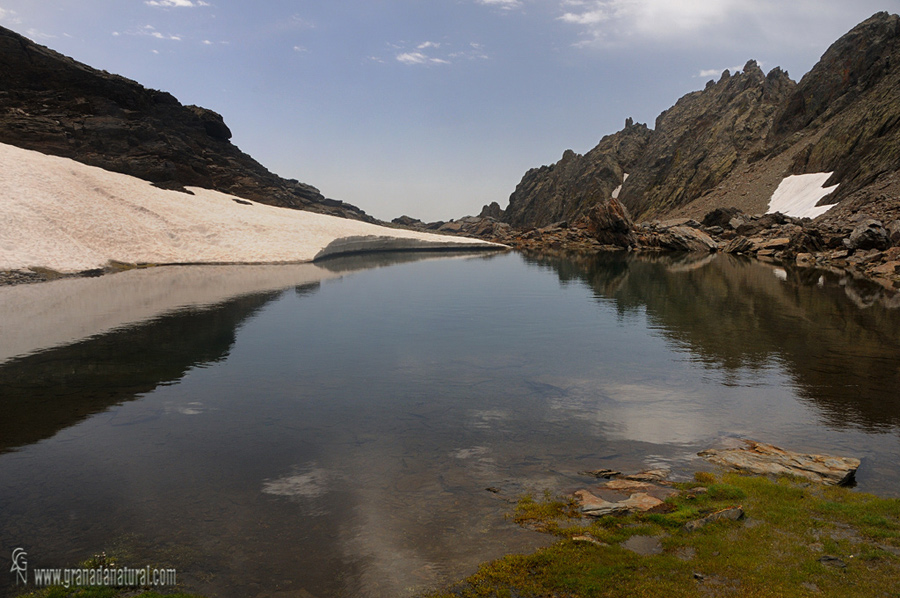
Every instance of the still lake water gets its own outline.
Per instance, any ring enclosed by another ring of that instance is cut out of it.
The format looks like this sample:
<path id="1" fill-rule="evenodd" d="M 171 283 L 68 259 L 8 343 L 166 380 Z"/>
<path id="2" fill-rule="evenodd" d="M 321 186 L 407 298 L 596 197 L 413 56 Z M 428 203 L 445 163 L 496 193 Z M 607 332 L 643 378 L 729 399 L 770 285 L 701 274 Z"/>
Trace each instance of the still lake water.
<path id="1" fill-rule="evenodd" d="M 130 564 L 174 565 L 187 589 L 218 597 L 407 596 L 472 572 L 480 561 L 546 544 L 548 539 L 505 521 L 509 498 L 528 491 L 571 491 L 591 483 L 576 472 L 604 467 L 630 471 L 663 465 L 680 477 L 706 467 L 696 452 L 743 436 L 797 450 L 860 457 L 859 489 L 900 497 L 900 299 L 833 274 L 803 270 L 792 271 L 727 256 L 668 256 L 530 257 L 508 253 L 450 258 L 404 255 L 334 260 L 317 266 L 176 268 L 129 272 L 102 278 L 0 289 L 0 554 L 7 562 L 13 547 L 25 547 L 31 568 L 73 566 L 100 550 L 126 555 Z M 0 593 L 14 593 L 13 576 L 0 570 Z"/>

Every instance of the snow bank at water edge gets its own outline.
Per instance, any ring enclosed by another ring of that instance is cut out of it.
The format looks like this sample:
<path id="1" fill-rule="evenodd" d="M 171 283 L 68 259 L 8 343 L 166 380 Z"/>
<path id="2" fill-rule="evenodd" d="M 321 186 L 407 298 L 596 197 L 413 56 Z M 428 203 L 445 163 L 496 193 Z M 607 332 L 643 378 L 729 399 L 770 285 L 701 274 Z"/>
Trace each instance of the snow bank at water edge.
<path id="1" fill-rule="evenodd" d="M 273 263 L 308 262 L 319 256 L 358 251 L 409 249 L 430 249 L 479 250 L 504 248 L 484 241 L 389 228 L 356 221 L 251 202 L 206 189 L 190 188 L 194 195 L 160 189 L 143 180 L 85 165 L 71 160 L 0 144 L 0 271 L 42 267 L 68 273 L 105 267 L 110 261 L 158 264 L 208 263 Z"/>
<path id="2" fill-rule="evenodd" d="M 770 199 L 768 213 L 779 212 L 788 216 L 801 218 L 805 217 L 814 218 L 828 211 L 834 205 L 815 206 L 822 198 L 836 190 L 839 186 L 822 187 L 833 173 L 816 173 L 813 174 L 794 175 L 785 177 Z"/>

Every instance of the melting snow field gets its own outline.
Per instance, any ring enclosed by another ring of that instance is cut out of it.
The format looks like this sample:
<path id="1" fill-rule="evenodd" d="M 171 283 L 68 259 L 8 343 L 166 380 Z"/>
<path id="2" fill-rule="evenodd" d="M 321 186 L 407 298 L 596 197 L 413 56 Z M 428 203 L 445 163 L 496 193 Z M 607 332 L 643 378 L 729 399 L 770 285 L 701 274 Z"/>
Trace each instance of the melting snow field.
<path id="1" fill-rule="evenodd" d="M 832 205 L 819 206 L 816 205 L 822 198 L 836 190 L 838 186 L 822 187 L 833 173 L 814 173 L 816 174 L 793 175 L 785 178 L 773 194 L 770 200 L 768 213 L 780 212 L 788 216 L 801 218 L 803 217 L 814 218 L 824 213 L 832 207 Z"/>
<path id="2" fill-rule="evenodd" d="M 306 262 L 327 254 L 378 249 L 491 248 L 491 244 L 476 240 L 389 228 L 352 220 L 249 202 L 209 189 L 190 188 L 194 195 L 159 189 L 144 180 L 0 143 L 0 271 L 44 266 L 64 273 L 105 267 L 111 260 L 128 263 L 176 264 L 181 263 L 261 263 Z"/>

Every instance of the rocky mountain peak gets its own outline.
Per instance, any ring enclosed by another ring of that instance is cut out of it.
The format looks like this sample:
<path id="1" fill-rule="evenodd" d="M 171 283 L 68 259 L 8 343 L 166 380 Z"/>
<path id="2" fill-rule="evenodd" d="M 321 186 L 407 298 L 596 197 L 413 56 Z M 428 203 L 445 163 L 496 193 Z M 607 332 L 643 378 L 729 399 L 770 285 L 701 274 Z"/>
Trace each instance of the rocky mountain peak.
<path id="1" fill-rule="evenodd" d="M 795 132 L 807 126 L 827 111 L 836 112 L 861 94 L 875 85 L 896 68 L 900 46 L 900 16 L 881 11 L 858 25 L 828 48 L 818 63 L 802 78 L 798 87 L 780 116 L 775 127 L 776 134 L 783 135 Z"/>

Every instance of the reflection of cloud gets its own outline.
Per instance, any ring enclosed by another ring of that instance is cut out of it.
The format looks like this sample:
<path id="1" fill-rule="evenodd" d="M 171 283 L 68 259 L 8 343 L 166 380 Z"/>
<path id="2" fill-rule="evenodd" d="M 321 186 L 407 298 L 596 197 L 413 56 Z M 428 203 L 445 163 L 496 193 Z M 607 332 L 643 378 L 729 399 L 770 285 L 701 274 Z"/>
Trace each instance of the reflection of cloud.
<path id="1" fill-rule="evenodd" d="M 167 404 L 165 407 L 165 413 L 174 413 L 191 416 L 194 415 L 199 415 L 209 410 L 208 408 L 204 407 L 202 402 L 196 401 L 180 405 Z"/>
<path id="2" fill-rule="evenodd" d="M 272 480 L 266 480 L 263 485 L 262 492 L 268 494 L 293 498 L 301 498 L 310 499 L 322 496 L 328 491 L 328 472 L 322 468 L 312 467 L 302 473 L 297 473 Z"/>
<path id="3" fill-rule="evenodd" d="M 501 410 L 476 410 L 470 413 L 470 426 L 477 429 L 492 429 L 497 427 L 500 422 L 509 419 L 509 412 Z"/>

